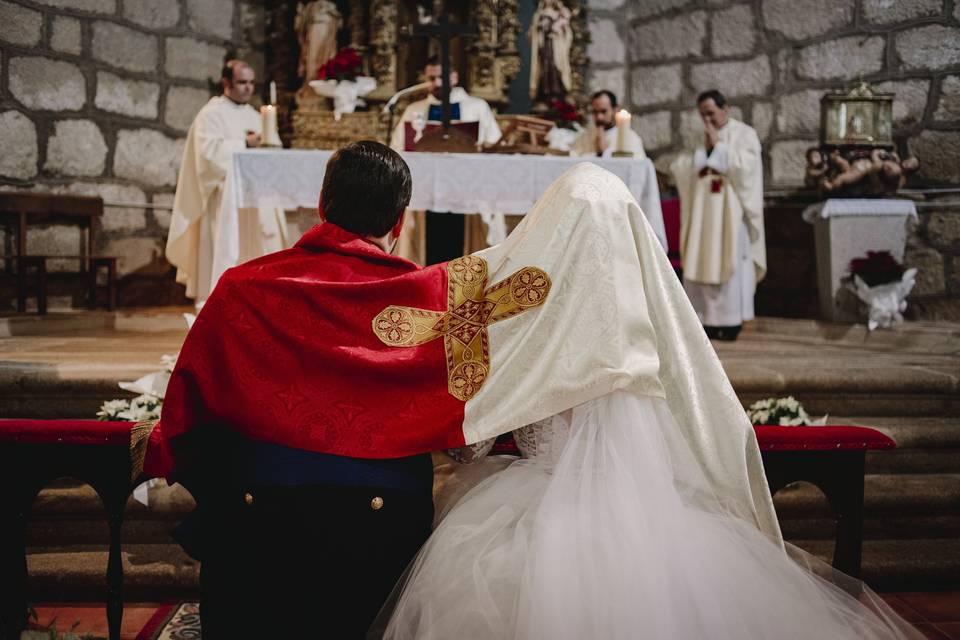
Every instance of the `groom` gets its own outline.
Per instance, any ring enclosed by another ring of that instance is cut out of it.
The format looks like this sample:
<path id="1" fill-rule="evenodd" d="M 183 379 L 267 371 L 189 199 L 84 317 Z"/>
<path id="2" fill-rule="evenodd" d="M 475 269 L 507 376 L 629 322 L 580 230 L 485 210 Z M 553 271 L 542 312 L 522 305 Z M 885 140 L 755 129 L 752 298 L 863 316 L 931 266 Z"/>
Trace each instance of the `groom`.
<path id="1" fill-rule="evenodd" d="M 366 388 L 369 406 L 396 400 L 377 395 L 375 386 L 363 378 L 364 350 L 344 321 L 359 310 L 348 293 L 374 281 L 388 280 L 420 269 L 415 264 L 391 255 L 411 193 L 411 176 L 405 161 L 386 145 L 361 141 L 336 152 L 327 165 L 320 201 L 321 224 L 312 229 L 293 247 L 230 270 L 210 297 L 186 341 L 166 397 L 161 423 L 152 432 L 146 454 L 145 473 L 179 481 L 193 493 L 199 507 L 174 534 L 189 553 L 201 561 L 201 620 L 204 639 L 304 637 L 361 638 L 404 570 L 430 532 L 433 515 L 431 458 L 426 454 L 380 459 L 365 459 L 315 452 L 330 448 L 303 446 L 295 438 L 308 426 L 328 440 L 359 439 L 370 412 L 333 387 L 338 383 L 353 390 Z M 326 368 L 337 383 L 310 385 L 310 378 Z M 283 347 L 303 338 L 310 348 L 294 347 L 292 360 L 284 361 Z"/>

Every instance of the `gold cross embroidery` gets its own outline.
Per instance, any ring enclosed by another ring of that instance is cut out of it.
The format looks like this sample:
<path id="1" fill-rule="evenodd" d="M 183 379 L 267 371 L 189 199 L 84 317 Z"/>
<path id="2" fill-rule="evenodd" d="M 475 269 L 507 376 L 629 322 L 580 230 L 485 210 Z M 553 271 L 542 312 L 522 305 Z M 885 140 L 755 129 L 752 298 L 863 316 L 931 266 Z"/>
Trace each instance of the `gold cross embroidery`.
<path id="1" fill-rule="evenodd" d="M 487 288 L 487 265 L 484 259 L 474 256 L 464 256 L 448 263 L 448 306 L 445 312 L 426 310 L 412 307 L 388 306 L 373 319 L 373 331 L 385 345 L 396 347 L 409 347 L 422 344 L 442 336 L 444 340 L 448 374 L 448 392 L 461 401 L 467 401 L 477 393 L 490 373 L 489 348 L 487 330 L 488 325 L 521 313 L 544 302 L 552 284 L 546 272 L 534 267 L 524 267 L 507 278 Z"/>

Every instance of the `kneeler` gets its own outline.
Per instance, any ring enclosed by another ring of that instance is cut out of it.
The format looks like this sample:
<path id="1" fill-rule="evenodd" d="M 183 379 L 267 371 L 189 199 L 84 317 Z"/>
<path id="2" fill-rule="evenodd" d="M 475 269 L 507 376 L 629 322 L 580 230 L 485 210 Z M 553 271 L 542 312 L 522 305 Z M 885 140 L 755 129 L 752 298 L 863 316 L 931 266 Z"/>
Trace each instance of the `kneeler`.
<path id="1" fill-rule="evenodd" d="M 135 484 L 131 466 L 131 436 L 134 423 L 87 420 L 30 420 L 0 419 L 0 595 L 0 640 L 18 640 L 27 623 L 27 571 L 25 551 L 25 528 L 30 506 L 42 488 L 56 478 L 71 477 L 87 483 L 97 492 L 104 504 L 110 531 L 109 555 L 106 580 L 106 607 L 110 640 L 119 640 L 123 609 L 122 588 L 123 576 L 120 537 L 124 508 Z"/>
<path id="2" fill-rule="evenodd" d="M 799 481 L 809 482 L 822 490 L 828 500 L 834 519 L 836 530 L 833 568 L 859 579 L 861 572 L 865 460 L 867 450 L 888 450 L 897 447 L 894 440 L 872 428 L 852 426 L 781 426 L 755 425 L 754 427 L 770 492 L 774 494 L 788 484 Z M 499 437 L 490 454 L 519 455 L 511 434 Z"/>

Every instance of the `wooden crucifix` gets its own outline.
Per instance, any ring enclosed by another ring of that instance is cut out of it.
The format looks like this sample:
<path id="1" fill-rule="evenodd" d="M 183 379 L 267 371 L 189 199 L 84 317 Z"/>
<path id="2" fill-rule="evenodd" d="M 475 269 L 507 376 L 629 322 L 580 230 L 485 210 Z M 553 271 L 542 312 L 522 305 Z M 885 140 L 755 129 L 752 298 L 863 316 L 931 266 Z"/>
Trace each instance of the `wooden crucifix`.
<path id="1" fill-rule="evenodd" d="M 442 89 L 441 94 L 442 126 L 438 129 L 426 132 L 416 146 L 417 151 L 448 152 L 476 152 L 476 138 L 471 139 L 463 132 L 451 127 L 452 108 L 450 101 L 450 75 L 451 71 L 450 58 L 450 42 L 454 37 L 474 35 L 479 32 L 474 25 L 463 25 L 450 22 L 448 13 L 445 6 L 436 23 L 415 25 L 408 29 L 409 36 L 431 38 L 439 40 Z"/>

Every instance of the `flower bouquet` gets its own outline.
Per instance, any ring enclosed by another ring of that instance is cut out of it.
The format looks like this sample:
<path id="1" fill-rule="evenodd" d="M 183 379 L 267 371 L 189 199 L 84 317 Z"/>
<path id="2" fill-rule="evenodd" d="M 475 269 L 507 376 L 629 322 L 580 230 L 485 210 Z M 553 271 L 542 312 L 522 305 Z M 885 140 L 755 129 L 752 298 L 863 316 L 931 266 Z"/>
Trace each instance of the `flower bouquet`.
<path id="1" fill-rule="evenodd" d="M 815 423 L 811 419 L 800 402 L 791 396 L 781 398 L 767 398 L 754 403 L 747 410 L 748 417 L 753 425 L 800 426 L 808 426 L 825 423 L 826 416 Z"/>
<path id="2" fill-rule="evenodd" d="M 376 89 L 376 79 L 362 75 L 362 60 L 358 52 L 350 46 L 342 49 L 318 70 L 317 79 L 309 82 L 309 86 L 319 95 L 333 99 L 335 117 L 338 121 L 343 113 L 353 113 L 358 105 L 362 103 L 361 98 Z"/>
<path id="3" fill-rule="evenodd" d="M 583 118 L 576 106 L 562 100 L 556 99 L 550 102 L 545 118 L 554 122 L 554 127 L 545 138 L 550 148 L 562 151 L 569 151 L 574 141 L 582 130 Z"/>
<path id="4" fill-rule="evenodd" d="M 851 261 L 849 266 L 850 276 L 847 282 L 847 288 L 866 306 L 867 326 L 871 331 L 878 327 L 890 327 L 903 321 L 903 314 L 907 306 L 906 298 L 915 285 L 917 268 L 906 269 L 887 251 L 868 251 L 866 257 L 857 258 Z"/>

